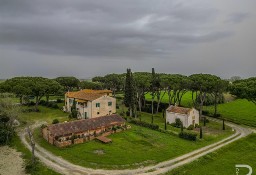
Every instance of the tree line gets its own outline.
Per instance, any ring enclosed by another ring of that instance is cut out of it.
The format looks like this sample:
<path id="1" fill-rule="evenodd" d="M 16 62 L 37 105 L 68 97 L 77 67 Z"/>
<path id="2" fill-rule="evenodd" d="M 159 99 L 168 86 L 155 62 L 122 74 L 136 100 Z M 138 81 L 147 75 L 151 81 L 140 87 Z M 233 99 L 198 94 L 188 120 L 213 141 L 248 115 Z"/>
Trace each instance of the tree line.
<path id="1" fill-rule="evenodd" d="M 15 77 L 7 80 L 3 83 L 0 84 L 0 92 L 9 92 L 13 93 L 20 98 L 20 103 L 24 104 L 31 96 L 35 97 L 35 103 L 36 109 L 43 96 L 45 96 L 48 102 L 50 95 L 62 95 L 66 92 L 81 89 L 112 89 L 114 97 L 119 92 L 126 94 L 124 101 L 127 107 L 131 108 L 130 113 L 134 115 L 136 108 L 140 113 L 145 105 L 146 105 L 145 94 L 151 94 L 152 110 L 153 112 L 153 102 L 157 102 L 155 112 L 158 112 L 160 104 L 165 96 L 167 96 L 169 105 L 174 104 L 181 105 L 181 102 L 184 96 L 188 91 L 192 92 L 192 99 L 193 105 L 200 110 L 200 114 L 202 114 L 202 106 L 211 100 L 211 104 L 214 104 L 215 108 L 215 116 L 217 113 L 217 104 L 223 102 L 223 93 L 228 91 L 233 95 L 235 95 L 239 98 L 245 98 L 255 103 L 255 87 L 256 78 L 254 77 L 242 80 L 241 78 L 232 78 L 231 81 L 224 80 L 215 75 L 207 74 L 195 74 L 188 76 L 177 74 L 156 73 L 154 69 L 150 72 L 133 72 L 128 68 L 127 73 L 117 74 L 108 74 L 104 76 L 97 76 L 92 78 L 92 81 L 81 81 L 75 77 L 58 77 L 54 79 L 50 79 L 41 77 Z M 126 93 L 131 91 L 132 96 Z"/>

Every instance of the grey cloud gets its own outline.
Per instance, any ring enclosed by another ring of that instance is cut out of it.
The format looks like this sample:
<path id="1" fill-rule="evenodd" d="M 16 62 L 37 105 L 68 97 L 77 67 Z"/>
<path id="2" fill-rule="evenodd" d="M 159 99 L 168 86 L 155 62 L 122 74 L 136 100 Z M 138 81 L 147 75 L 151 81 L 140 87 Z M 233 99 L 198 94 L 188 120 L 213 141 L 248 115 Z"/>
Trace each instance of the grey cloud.
<path id="1" fill-rule="evenodd" d="M 112 62 L 120 64 L 125 61 L 126 65 L 130 67 L 134 66 L 145 70 L 156 65 L 153 60 L 158 60 L 159 67 L 168 70 L 165 66 L 161 66 L 164 62 L 183 66 L 181 62 L 187 62 L 188 56 L 183 58 L 182 53 L 189 53 L 189 50 L 196 48 L 201 52 L 200 48 L 202 45 L 209 44 L 209 50 L 215 49 L 210 47 L 210 44 L 219 43 L 226 41 L 230 42 L 233 37 L 237 36 L 235 32 L 234 27 L 247 18 L 251 12 L 241 13 L 231 13 L 235 10 L 230 10 L 231 6 L 227 6 L 224 13 L 217 3 L 200 0 L 191 1 L 183 0 L 160 0 L 156 1 L 150 0 L 127 0 L 122 1 L 118 0 L 99 0 L 95 1 L 87 0 L 43 0 L 0 0 L 0 50 L 6 50 L 1 59 L 9 59 L 11 62 L 19 64 L 19 62 L 24 61 L 22 65 L 29 69 L 28 63 L 36 66 L 27 71 L 30 74 L 40 70 L 40 76 L 45 71 L 45 75 L 49 76 L 60 71 L 62 75 L 64 70 L 60 70 L 59 63 L 63 66 L 66 64 L 74 66 L 75 68 L 64 69 L 69 73 L 73 75 L 82 75 L 84 68 L 80 63 L 84 61 L 94 66 L 86 66 L 87 74 L 97 74 L 95 66 L 104 62 L 104 67 L 101 72 L 125 70 L 125 66 L 121 68 Z M 47 63 L 41 60 L 54 60 L 49 67 L 50 71 L 44 68 L 37 68 L 41 65 L 47 65 Z M 22 53 L 26 53 L 27 60 L 18 56 Z M 196 58 L 189 58 L 192 63 L 197 62 Z M 195 64 L 194 67 L 184 70 L 199 69 Z M 5 70 L 4 75 L 7 76 L 6 71 L 0 64 L 1 71 Z M 26 70 L 21 67 L 17 71 L 21 72 Z M 81 71 L 72 72 L 72 70 L 81 68 Z M 222 22 L 228 18 L 228 23 Z M 227 17 L 226 14 L 232 14 Z M 234 24 L 230 27 L 230 23 Z M 139 65 L 136 64 L 140 61 Z"/>
<path id="2" fill-rule="evenodd" d="M 226 21 L 230 23 L 238 23 L 242 22 L 250 16 L 250 14 L 248 13 L 240 12 L 236 12 L 238 13 L 233 13 L 229 15 L 229 17 Z"/>
<path id="3" fill-rule="evenodd" d="M 164 56 L 169 54 L 174 50 L 185 44 L 203 42 L 219 39 L 218 35 L 222 33 L 218 31 L 206 31 L 197 24 L 203 25 L 213 20 L 218 10 L 211 8 L 192 8 L 181 3 L 175 3 L 164 1 L 145 3 L 145 1 L 125 1 L 126 3 L 119 1 L 81 1 L 31 1 L 25 0 L 19 3 L 9 0 L 2 4 L 0 24 L 0 45 L 10 45 L 16 48 L 44 54 L 71 55 L 102 57 L 106 56 L 111 57 L 120 57 L 124 56 L 137 59 L 145 57 Z M 203 36 L 195 36 L 195 30 L 205 33 L 210 33 Z M 214 39 L 210 36 L 216 36 Z M 13 9 L 8 11 L 5 9 Z M 207 11 L 208 15 L 204 15 Z"/>

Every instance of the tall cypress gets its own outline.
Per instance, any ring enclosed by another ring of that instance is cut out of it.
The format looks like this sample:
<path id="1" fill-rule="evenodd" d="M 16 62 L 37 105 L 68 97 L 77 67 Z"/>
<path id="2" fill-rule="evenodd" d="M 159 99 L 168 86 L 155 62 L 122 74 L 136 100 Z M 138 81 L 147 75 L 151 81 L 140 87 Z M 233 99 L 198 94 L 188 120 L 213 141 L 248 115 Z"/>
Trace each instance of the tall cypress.
<path id="1" fill-rule="evenodd" d="M 225 130 L 225 120 L 223 118 L 223 130 Z"/>
<path id="2" fill-rule="evenodd" d="M 203 137 L 202 127 L 202 125 L 200 128 L 200 139 L 204 138 Z"/>
<path id="3" fill-rule="evenodd" d="M 156 84 L 155 86 L 156 82 L 155 84 L 156 80 L 156 77 L 154 68 L 152 68 L 152 72 L 151 83 L 151 98 L 152 96 L 151 103 L 151 112 L 152 114 L 151 119 L 151 123 L 153 123 L 154 119 L 154 104 L 155 92 L 155 88 Z"/>
<path id="4" fill-rule="evenodd" d="M 132 116 L 134 115 L 135 103 L 135 97 L 133 77 L 132 74 L 131 69 L 127 69 L 125 84 L 125 90 L 124 99 L 124 103 L 128 108 L 129 106 L 130 116 Z"/>

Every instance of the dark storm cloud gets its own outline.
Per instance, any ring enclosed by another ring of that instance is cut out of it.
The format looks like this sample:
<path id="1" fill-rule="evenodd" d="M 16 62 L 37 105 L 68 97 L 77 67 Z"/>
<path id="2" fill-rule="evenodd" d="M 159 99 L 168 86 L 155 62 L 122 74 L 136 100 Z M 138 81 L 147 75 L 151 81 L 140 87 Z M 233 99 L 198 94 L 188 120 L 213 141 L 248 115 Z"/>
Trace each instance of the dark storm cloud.
<path id="1" fill-rule="evenodd" d="M 97 0 L 97 1 L 85 0 L 0 0 L 0 49 L 1 53 L 0 66 L 1 70 L 0 75 L 8 76 L 21 74 L 53 76 L 61 74 L 82 76 L 86 74 L 91 76 L 100 73 L 104 73 L 125 70 L 126 66 L 120 67 L 114 65 L 124 63 L 129 67 L 135 67 L 139 70 L 145 70 L 156 65 L 155 59 L 160 69 L 163 68 L 162 72 L 170 70 L 165 65 L 174 65 L 175 59 L 177 65 L 173 67 L 172 71 L 180 71 L 177 67 L 183 67 L 184 74 L 189 73 L 192 68 L 200 71 L 200 65 L 196 63 L 201 59 L 192 56 L 189 51 L 197 54 L 202 51 L 201 46 L 229 41 L 233 43 L 231 39 L 237 35 L 235 26 L 229 27 L 230 23 L 233 25 L 239 24 L 252 14 L 243 10 L 230 10 L 233 1 L 218 1 L 218 3 L 202 0 L 189 1 L 183 0 L 177 0 L 173 1 L 165 0 L 159 0 L 155 1 L 147 0 Z M 204 59 L 211 59 L 207 55 L 215 50 L 216 46 L 212 46 L 211 51 L 205 52 Z M 23 65 L 10 70 L 8 66 L 14 64 Z M 188 58 L 192 64 L 185 66 L 182 63 L 188 62 Z M 97 65 L 105 65 L 99 71 Z M 233 56 L 226 58 L 231 60 Z M 80 64 L 84 62 L 88 64 Z M 140 61 L 139 65 L 136 64 Z"/>
<path id="2" fill-rule="evenodd" d="M 166 1 L 161 1 L 145 4 L 145 1 L 131 1 L 124 3 L 121 1 L 49 1 L 15 1 L 7 0 L 9 1 L 2 1 L 1 7 L 0 44 L 14 47 L 19 49 L 46 54 L 74 55 L 100 57 L 127 57 L 132 58 L 155 57 L 156 55 L 163 56 L 180 47 L 185 44 L 212 41 L 227 37 L 231 35 L 231 31 L 209 31 L 202 26 L 213 20 L 217 13 L 217 9 L 197 7 L 192 8 L 181 3 L 176 4 Z M 194 33 L 200 29 L 204 33 Z"/>

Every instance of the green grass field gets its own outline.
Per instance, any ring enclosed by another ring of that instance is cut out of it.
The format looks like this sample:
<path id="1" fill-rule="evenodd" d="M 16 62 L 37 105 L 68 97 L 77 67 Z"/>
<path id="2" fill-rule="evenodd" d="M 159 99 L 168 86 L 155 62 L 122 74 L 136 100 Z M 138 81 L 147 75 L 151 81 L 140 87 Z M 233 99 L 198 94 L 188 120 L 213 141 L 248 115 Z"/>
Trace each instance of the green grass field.
<path id="1" fill-rule="evenodd" d="M 39 106 L 39 108 L 40 112 L 25 112 L 21 113 L 19 117 L 20 121 L 24 121 L 28 123 L 33 123 L 43 121 L 47 121 L 45 122 L 50 123 L 54 120 L 52 119 L 57 119 L 61 122 L 66 121 L 68 120 L 68 116 L 69 114 L 64 112 L 59 109 L 54 109 L 42 106 Z M 28 107 L 22 107 L 22 109 L 28 109 Z M 34 107 L 29 107 L 32 108 Z"/>
<path id="2" fill-rule="evenodd" d="M 223 104 L 219 104 L 218 107 L 218 111 L 222 116 L 228 120 L 239 124 L 243 124 L 251 126 L 256 127 L 256 105 L 253 103 L 245 99 L 236 99 L 236 100 L 229 94 L 225 94 L 225 99 L 230 102 L 226 102 Z M 192 105 L 192 94 L 190 91 L 186 93 L 182 99 L 181 105 L 184 106 L 191 107 Z M 212 115 L 214 111 L 214 106 L 205 106 L 204 105 L 203 110 L 208 110 Z M 162 102 L 167 103 L 168 103 L 168 97 L 165 93 L 165 95 L 162 101 Z M 151 95 L 147 93 L 146 98 L 147 100 L 151 100 Z"/>
<path id="3" fill-rule="evenodd" d="M 51 145 L 43 139 L 40 133 L 40 129 L 35 130 L 35 139 L 37 143 L 46 149 L 58 156 L 60 156 L 69 161 L 76 164 L 87 167 L 98 168 L 114 169 L 119 168 L 123 169 L 126 168 L 133 168 L 153 164 L 176 157 L 178 156 L 207 145 L 221 139 L 221 137 L 214 137 L 207 139 L 199 140 L 195 142 L 182 139 L 176 136 L 171 135 L 152 130 L 134 125 L 131 125 L 132 129 L 119 133 L 115 133 L 108 137 L 112 139 L 113 142 L 109 144 L 104 144 L 100 142 L 95 140 L 81 144 L 73 145 L 67 148 L 58 148 L 55 146 Z M 103 154 L 96 154 L 97 150 L 103 152 Z"/>
<path id="4" fill-rule="evenodd" d="M 183 166 L 172 171 L 167 173 L 166 175 L 206 175 L 204 174 L 211 175 L 235 175 L 236 171 L 235 164 L 245 164 L 250 165 L 253 169 L 253 174 L 255 174 L 256 168 L 256 148 L 255 146 L 256 134 L 252 134 L 229 145 L 224 147 L 217 151 L 204 156 L 193 162 L 189 164 Z M 248 173 L 248 170 L 245 168 L 239 168 L 239 175 L 244 175 Z"/>
<path id="5" fill-rule="evenodd" d="M 255 104 L 244 99 L 238 99 L 231 102 L 218 105 L 218 113 L 219 113 L 225 118 L 230 121 L 241 124 L 243 124 L 251 126 L 256 127 L 256 106 Z M 209 113 L 213 113 L 214 109 L 213 106 L 208 106 L 210 107 L 204 107 L 204 110 L 207 110 L 211 112 Z"/>

